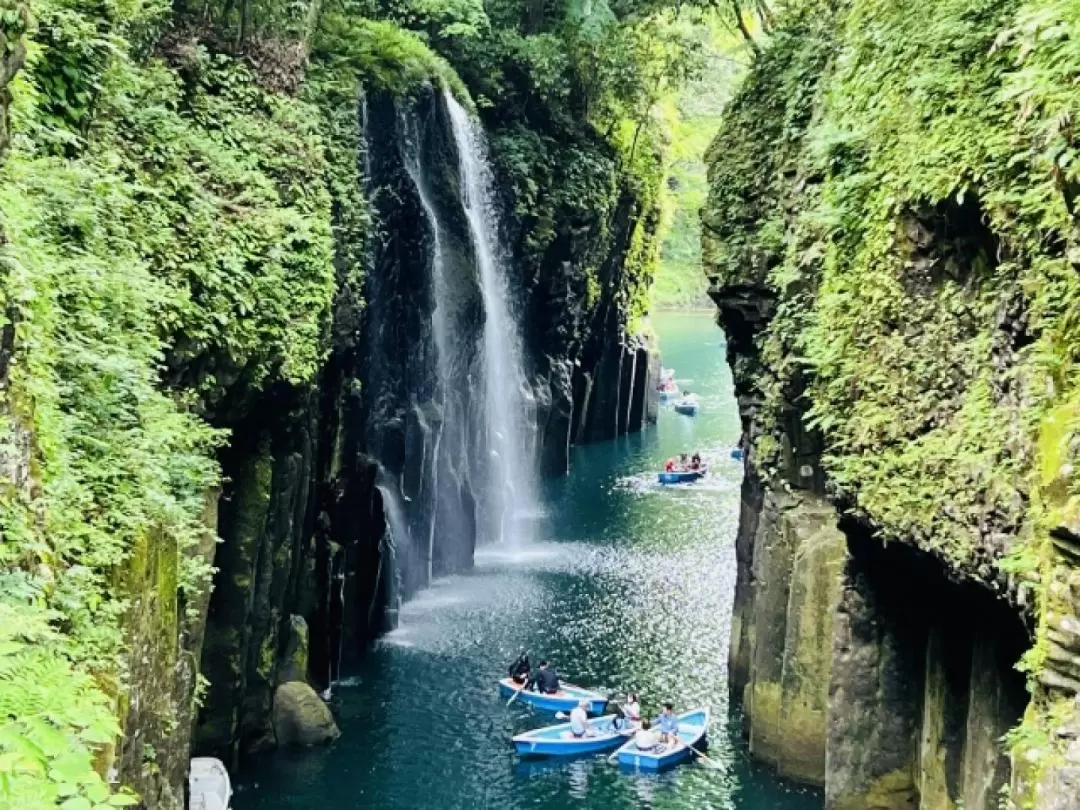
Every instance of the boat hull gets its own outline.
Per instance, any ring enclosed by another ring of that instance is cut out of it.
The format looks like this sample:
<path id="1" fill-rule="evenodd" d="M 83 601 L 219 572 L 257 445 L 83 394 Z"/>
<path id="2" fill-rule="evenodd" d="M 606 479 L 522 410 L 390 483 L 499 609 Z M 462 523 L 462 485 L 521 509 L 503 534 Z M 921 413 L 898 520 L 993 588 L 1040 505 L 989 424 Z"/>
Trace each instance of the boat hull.
<path id="1" fill-rule="evenodd" d="M 698 470 L 672 471 L 663 471 L 658 474 L 658 483 L 668 485 L 694 482 L 706 476 L 708 470 L 703 468 Z"/>
<path id="2" fill-rule="evenodd" d="M 695 416 L 698 411 L 698 406 L 695 404 L 685 404 L 677 403 L 673 405 L 673 409 L 678 413 L 689 416 Z"/>
<path id="3" fill-rule="evenodd" d="M 679 732 L 680 744 L 656 752 L 638 750 L 632 739 L 624 744 L 617 753 L 618 762 L 621 767 L 644 771 L 660 771 L 682 763 L 694 757 L 691 747 L 702 748 L 706 740 L 709 717 L 709 709 L 699 709 L 679 715 Z"/>
<path id="4" fill-rule="evenodd" d="M 517 753 L 524 757 L 575 756 L 600 753 L 610 751 L 622 745 L 627 740 L 627 734 L 616 732 L 612 725 L 614 714 L 589 721 L 589 736 L 578 738 L 572 736 L 569 722 L 515 736 L 513 742 Z"/>
<path id="5" fill-rule="evenodd" d="M 550 713 L 569 712 L 583 699 L 589 701 L 588 712 L 594 715 L 602 715 L 609 701 L 604 695 L 569 684 L 563 684 L 562 690 L 554 694 L 544 694 L 527 690 L 521 691 L 515 702 L 526 704 L 536 709 Z M 500 696 L 510 699 L 518 690 L 518 686 L 509 679 L 502 679 L 499 683 Z"/>

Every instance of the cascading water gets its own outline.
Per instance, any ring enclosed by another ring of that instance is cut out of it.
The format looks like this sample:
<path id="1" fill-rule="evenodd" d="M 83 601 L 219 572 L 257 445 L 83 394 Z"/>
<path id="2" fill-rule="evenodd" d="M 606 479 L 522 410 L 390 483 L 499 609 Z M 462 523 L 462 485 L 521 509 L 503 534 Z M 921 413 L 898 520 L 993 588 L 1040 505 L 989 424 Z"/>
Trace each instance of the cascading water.
<path id="1" fill-rule="evenodd" d="M 381 548 L 379 577 L 388 576 L 390 580 L 386 589 L 387 595 L 387 610 L 389 614 L 389 625 L 395 625 L 399 606 L 399 601 L 396 572 L 394 572 L 396 552 L 399 545 L 408 542 L 409 535 L 407 523 L 396 487 L 379 482 L 376 486 L 382 498 L 383 511 L 386 522 L 386 528 L 380 544 Z M 383 561 L 389 561 L 389 572 L 383 568 Z M 373 617 L 368 616 L 369 624 Z"/>
<path id="2" fill-rule="evenodd" d="M 484 307 L 482 347 L 484 413 L 490 454 L 485 501 L 480 505 L 487 518 L 487 539 L 516 544 L 528 539 L 527 521 L 537 510 L 533 473 L 535 453 L 529 427 L 534 421 L 535 404 L 530 394 L 522 363 L 522 343 L 518 324 L 512 314 L 504 260 L 499 239 L 493 176 L 488 163 L 484 137 L 476 122 L 448 91 L 444 91 L 444 100 L 449 113 L 458 154 L 462 205 L 466 214 L 475 252 Z"/>
<path id="3" fill-rule="evenodd" d="M 406 103 L 375 93 L 363 109 L 367 150 L 363 156 L 368 178 L 367 191 L 380 227 L 373 243 L 372 270 L 365 277 L 363 424 L 366 450 L 379 464 L 378 482 L 392 523 L 400 596 L 406 600 L 435 577 L 469 568 L 477 544 L 520 542 L 528 537 L 528 522 L 536 512 L 533 481 L 535 405 L 522 367 L 520 330 L 512 312 L 498 237 L 491 172 L 486 163 L 482 133 L 454 98 L 432 94 Z"/>

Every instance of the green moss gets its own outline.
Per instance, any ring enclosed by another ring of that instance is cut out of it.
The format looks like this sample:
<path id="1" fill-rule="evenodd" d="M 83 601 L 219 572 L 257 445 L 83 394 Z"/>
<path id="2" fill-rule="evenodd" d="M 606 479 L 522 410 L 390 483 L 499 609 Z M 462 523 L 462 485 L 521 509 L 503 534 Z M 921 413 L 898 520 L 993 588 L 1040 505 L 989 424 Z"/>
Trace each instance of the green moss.
<path id="1" fill-rule="evenodd" d="M 898 770 L 889 773 L 874 781 L 865 791 L 858 794 L 835 797 L 831 806 L 839 810 L 904 810 L 910 808 L 914 792 L 911 773 L 905 770 Z"/>
<path id="2" fill-rule="evenodd" d="M 1038 139 L 1041 123 L 1016 133 L 1009 49 L 992 48 L 1025 13 L 1018 4 L 951 0 L 935 2 L 930 26 L 883 2 L 864 0 L 838 7 L 812 2 L 794 3 L 781 32 L 751 73 L 711 151 L 712 192 L 705 216 L 712 274 L 718 283 L 759 282 L 780 295 L 780 306 L 763 342 L 764 428 L 774 434 L 799 377 L 808 380 L 809 423 L 826 437 L 826 469 L 838 493 L 888 537 L 914 540 L 965 568 L 979 555 L 988 513 L 1004 531 L 1024 521 L 1025 475 L 1033 454 L 1031 427 L 1054 399 L 1044 386 L 1048 376 L 1061 376 L 1074 351 L 1060 330 L 1072 329 L 1051 297 L 1069 300 L 1078 293 L 1057 270 L 1060 257 L 1045 249 L 1046 228 L 1057 228 L 1063 241 L 1072 228 L 1053 189 L 1053 178 L 1028 162 L 1027 145 Z M 1036 345 L 1012 357 L 1001 319 L 1023 306 Z M 992 359 L 1004 351 L 1012 365 L 1005 370 Z M 766 473 L 778 458 L 760 453 Z M 1003 394 L 1009 388 L 1024 390 L 1028 400 Z M 836 39 L 833 59 L 823 46 Z"/>
<path id="3" fill-rule="evenodd" d="M 365 84 L 397 94 L 408 95 L 427 84 L 437 84 L 451 91 L 462 104 L 473 109 L 471 95 L 449 62 L 430 48 L 418 34 L 386 21 L 353 18 L 342 14 L 327 14 L 323 19 L 313 46 L 313 55 L 326 66 L 339 70 L 343 68 L 353 71 Z"/>
<path id="4" fill-rule="evenodd" d="M 705 259 L 714 285 L 757 288 L 776 299 L 775 315 L 759 339 L 758 367 L 744 366 L 763 395 L 755 460 L 766 479 L 780 475 L 792 404 L 807 410 L 803 425 L 824 443 L 823 466 L 835 498 L 885 540 L 911 542 L 941 558 L 958 575 L 989 583 L 1009 573 L 1014 588 L 1033 596 L 1040 629 L 1025 662 L 1037 707 L 1022 728 L 1038 721 L 1051 698 L 1038 684 L 1046 662 L 1048 616 L 1076 614 L 1065 587 L 1074 564 L 1054 546 L 1080 516 L 1077 482 L 1080 372 L 1080 277 L 1076 275 L 1077 239 L 1075 197 L 1080 171 L 1076 141 L 1062 126 L 1080 105 L 1076 66 L 1080 51 L 1080 6 L 1067 0 L 933 0 L 916 15 L 890 0 L 797 0 L 784 7 L 775 33 L 731 105 L 709 153 L 710 195 L 703 216 Z"/>

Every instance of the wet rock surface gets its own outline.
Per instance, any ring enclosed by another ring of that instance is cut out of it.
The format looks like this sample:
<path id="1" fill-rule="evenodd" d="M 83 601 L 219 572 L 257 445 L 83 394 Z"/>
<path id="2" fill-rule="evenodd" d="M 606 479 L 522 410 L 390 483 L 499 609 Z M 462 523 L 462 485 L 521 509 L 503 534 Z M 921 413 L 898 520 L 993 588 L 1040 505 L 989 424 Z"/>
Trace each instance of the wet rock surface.
<path id="1" fill-rule="evenodd" d="M 284 747 L 307 747 L 329 744 L 341 735 L 328 706 L 308 684 L 297 681 L 290 681 L 279 685 L 274 693 L 272 719 L 274 732 L 277 744 Z"/>

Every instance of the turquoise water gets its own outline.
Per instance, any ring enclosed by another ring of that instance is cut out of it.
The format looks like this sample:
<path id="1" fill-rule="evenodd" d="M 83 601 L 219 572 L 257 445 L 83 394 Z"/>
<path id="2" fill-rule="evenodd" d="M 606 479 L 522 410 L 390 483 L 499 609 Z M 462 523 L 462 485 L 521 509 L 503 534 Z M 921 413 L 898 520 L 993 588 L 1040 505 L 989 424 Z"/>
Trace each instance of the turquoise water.
<path id="1" fill-rule="evenodd" d="M 664 409 L 657 427 L 637 436 L 576 449 L 571 476 L 548 484 L 535 527 L 539 542 L 519 550 L 480 549 L 474 572 L 440 581 L 403 607 L 400 628 L 389 635 L 335 691 L 334 708 L 344 735 L 332 748 L 301 753 L 281 752 L 242 773 L 234 804 L 237 810 L 341 810 L 359 808 L 467 810 L 514 808 L 625 808 L 779 810 L 820 810 L 821 795 L 786 783 L 748 760 L 727 707 L 727 651 L 735 573 L 734 548 L 741 467 L 727 456 L 740 431 L 720 333 L 709 314 L 671 313 L 654 317 L 666 364 L 675 368 L 681 383 L 701 396 L 702 410 L 695 419 Z M 602 757 L 569 761 L 519 762 L 509 745 L 512 734 L 553 721 L 495 696 L 495 681 L 522 646 L 537 660 L 545 655 L 566 680 L 611 691 L 638 690 L 649 713 L 667 699 L 684 708 L 708 704 L 713 711 L 709 753 L 715 767 L 696 762 L 653 777 L 622 772 Z M 661 488 L 654 475 L 667 456 L 699 449 L 712 468 L 708 479 L 685 487 Z"/>

